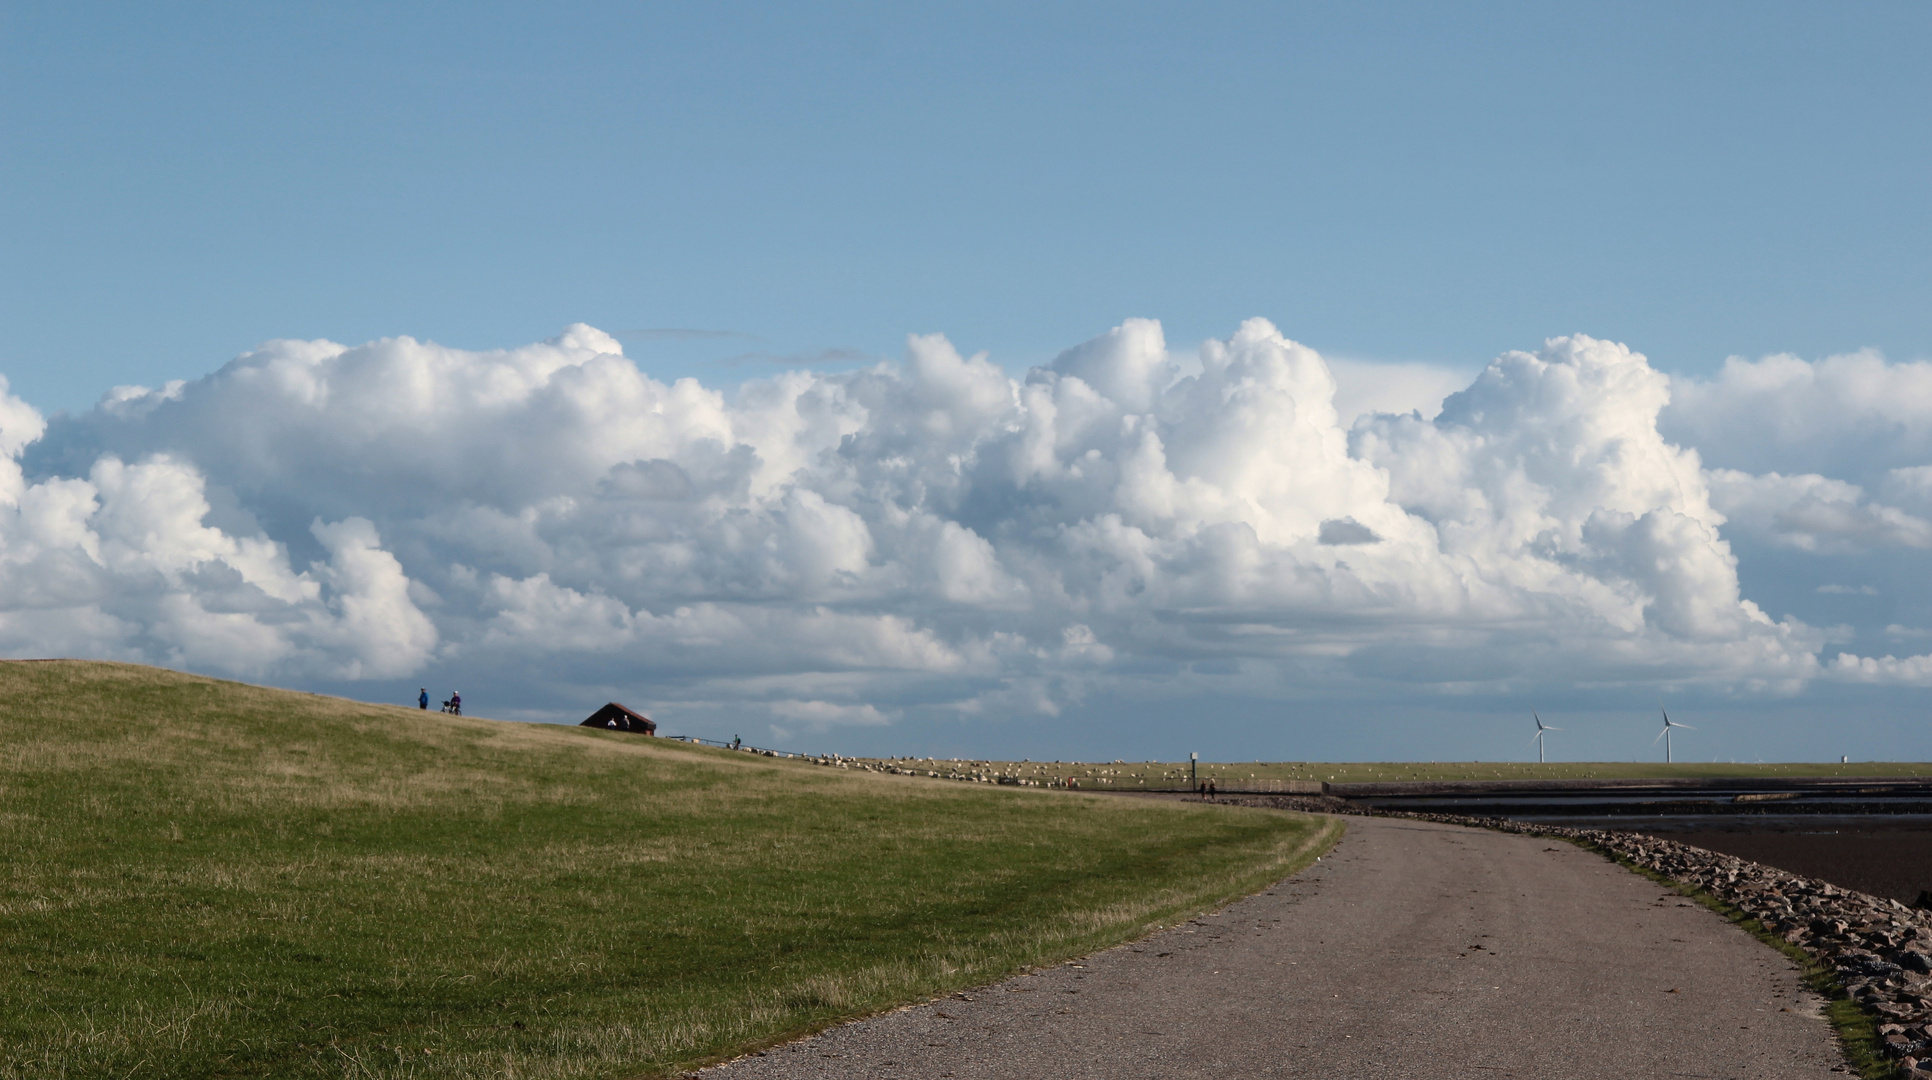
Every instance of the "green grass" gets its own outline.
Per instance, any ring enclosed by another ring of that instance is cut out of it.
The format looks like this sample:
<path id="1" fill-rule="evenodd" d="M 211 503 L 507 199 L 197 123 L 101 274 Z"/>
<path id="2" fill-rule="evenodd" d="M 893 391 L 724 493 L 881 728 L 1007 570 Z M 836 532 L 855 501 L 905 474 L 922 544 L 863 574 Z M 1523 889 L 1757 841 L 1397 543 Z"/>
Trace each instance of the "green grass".
<path id="1" fill-rule="evenodd" d="M 1932 776 L 1932 764 L 1888 762 L 1739 764 L 1735 763 L 1660 763 L 1583 762 L 1573 763 L 1435 762 L 1427 763 L 1203 762 L 1196 766 L 1197 777 L 1236 784 L 1253 780 L 1296 780 L 1344 783 L 1439 780 L 1665 778 L 1696 779 L 1716 778 L 1885 777 Z M 1190 774 L 1188 762 L 1114 762 L 1110 763 L 1020 762 L 974 759 L 890 758 L 865 760 L 866 764 L 930 772 L 961 779 L 977 775 L 989 777 L 1006 776 L 1044 780 L 1072 777 L 1085 789 L 1156 789 L 1187 785 Z"/>
<path id="2" fill-rule="evenodd" d="M 603 1077 L 659 1075 L 860 1015 L 1092 951 L 1254 890 L 1312 860 L 1340 830 L 1325 818 L 875 775 L 579 728 L 499 723 L 271 690 L 133 666 L 75 662 L 0 662 L 0 1064 L 0 1077 Z"/>

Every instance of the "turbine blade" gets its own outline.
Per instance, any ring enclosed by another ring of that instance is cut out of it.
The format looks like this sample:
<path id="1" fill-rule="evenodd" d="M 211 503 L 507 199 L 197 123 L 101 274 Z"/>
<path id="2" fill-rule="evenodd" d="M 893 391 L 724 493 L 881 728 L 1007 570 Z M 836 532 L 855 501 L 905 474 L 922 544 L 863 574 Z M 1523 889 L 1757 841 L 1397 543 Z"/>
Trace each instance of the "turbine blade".
<path id="1" fill-rule="evenodd" d="M 1659 732 L 1657 736 L 1653 740 L 1653 746 L 1664 737 L 1664 736 L 1668 731 L 1668 727 Z"/>

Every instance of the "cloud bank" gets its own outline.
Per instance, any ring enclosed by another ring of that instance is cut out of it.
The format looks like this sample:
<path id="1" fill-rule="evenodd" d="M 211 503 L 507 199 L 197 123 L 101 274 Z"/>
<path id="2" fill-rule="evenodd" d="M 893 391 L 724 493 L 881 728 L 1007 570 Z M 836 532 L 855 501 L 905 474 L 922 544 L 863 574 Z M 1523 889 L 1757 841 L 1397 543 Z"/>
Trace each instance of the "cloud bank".
<path id="1" fill-rule="evenodd" d="M 1671 380 L 1625 346 L 1575 335 L 1502 356 L 1444 400 L 1442 374 L 1334 366 L 1259 318 L 1194 349 L 1169 349 L 1157 322 L 1133 319 L 1018 379 L 936 335 L 910 337 L 902 360 L 835 374 L 793 371 L 725 390 L 650 378 L 610 335 L 584 325 L 525 348 L 475 353 L 399 337 L 351 347 L 324 341 L 272 341 L 196 381 L 116 389 L 86 415 L 48 419 L 0 387 L 0 652 L 123 658 L 279 681 L 511 679 L 613 688 L 673 709 L 807 727 L 891 723 L 907 715 L 1057 715 L 1102 687 L 1173 697 L 1237 694 L 1264 700 L 1374 685 L 1439 695 L 1549 683 L 1703 685 L 1740 693 L 1792 693 L 1819 679 L 1932 684 L 1932 656 L 1865 655 L 1845 647 L 1859 632 L 1759 606 L 1740 584 L 1740 550 L 1824 560 L 1802 594 L 1828 598 L 1849 557 L 1914 558 L 1932 543 L 1932 366 L 1855 357 L 1733 361 L 1711 381 Z M 1404 414 L 1357 411 L 1441 399 Z"/>

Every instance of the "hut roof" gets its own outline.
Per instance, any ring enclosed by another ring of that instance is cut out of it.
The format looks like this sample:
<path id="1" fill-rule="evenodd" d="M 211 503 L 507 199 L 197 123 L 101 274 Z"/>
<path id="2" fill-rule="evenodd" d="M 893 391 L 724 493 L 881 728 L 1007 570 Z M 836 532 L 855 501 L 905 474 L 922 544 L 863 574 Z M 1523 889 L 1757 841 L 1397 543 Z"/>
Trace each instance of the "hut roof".
<path id="1" fill-rule="evenodd" d="M 615 702 L 610 702 L 593 713 L 579 725 L 610 729 L 654 734 L 656 725 L 652 720 Z"/>

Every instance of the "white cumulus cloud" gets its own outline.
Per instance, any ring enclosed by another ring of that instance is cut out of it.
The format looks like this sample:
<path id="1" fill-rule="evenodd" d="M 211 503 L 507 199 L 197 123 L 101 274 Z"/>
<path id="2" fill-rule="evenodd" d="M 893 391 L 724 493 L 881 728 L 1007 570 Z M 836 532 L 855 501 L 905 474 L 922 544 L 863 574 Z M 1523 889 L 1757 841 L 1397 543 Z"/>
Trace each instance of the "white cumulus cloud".
<path id="1" fill-rule="evenodd" d="M 1932 461 L 1932 362 L 1892 363 L 1872 349 L 1811 362 L 1785 353 L 1753 361 L 1733 356 L 1714 379 L 1673 379 L 1671 406 L 1662 418 L 1664 431 L 1675 440 L 1704 449 L 1709 464 L 1753 473 L 1818 474 L 1869 485 L 1896 466 L 1925 466 Z"/>
<path id="2" fill-rule="evenodd" d="M 1018 379 L 936 335 L 910 337 L 902 361 L 833 374 L 794 371 L 727 390 L 649 376 L 605 333 L 583 325 L 524 348 L 473 353 L 400 337 L 351 347 L 324 341 L 271 341 L 205 377 L 152 390 L 119 387 L 87 414 L 48 420 L 0 388 L 0 647 L 10 654 L 123 656 L 253 677 L 518 683 L 638 689 L 683 711 L 805 727 L 888 723 L 909 715 L 1058 714 L 1097 691 L 1278 696 L 1290 688 L 1399 684 L 1448 691 L 1479 686 L 1663 681 L 1782 691 L 1824 678 L 1921 679 L 1922 659 L 1820 658 L 1828 635 L 1744 595 L 1732 533 L 1817 553 L 1932 544 L 1913 492 L 1926 489 L 1909 416 L 1896 422 L 1884 470 L 1833 480 L 1824 452 L 1778 473 L 1782 458 L 1753 444 L 1732 399 L 1771 400 L 1806 380 L 1878 410 L 1872 380 L 1911 392 L 1913 371 L 1853 357 L 1800 374 L 1783 360 L 1736 364 L 1712 383 L 1673 382 L 1625 346 L 1578 336 L 1500 357 L 1455 394 L 1425 371 L 1383 395 L 1400 413 L 1339 401 L 1335 367 L 1259 318 L 1194 350 L 1169 350 L 1158 322 L 1133 319 Z M 1730 440 L 1714 470 L 1678 430 Z M 1825 421 L 1787 421 L 1837 439 Z"/>
<path id="3" fill-rule="evenodd" d="M 1809 551 L 1852 552 L 1886 546 L 1932 549 L 1932 523 L 1898 508 L 1871 500 L 1861 486 L 1815 474 L 1787 476 L 1775 472 L 1759 475 L 1718 468 L 1710 473 L 1714 502 L 1728 518 L 1734 530 L 1749 530 L 1770 542 Z"/>

